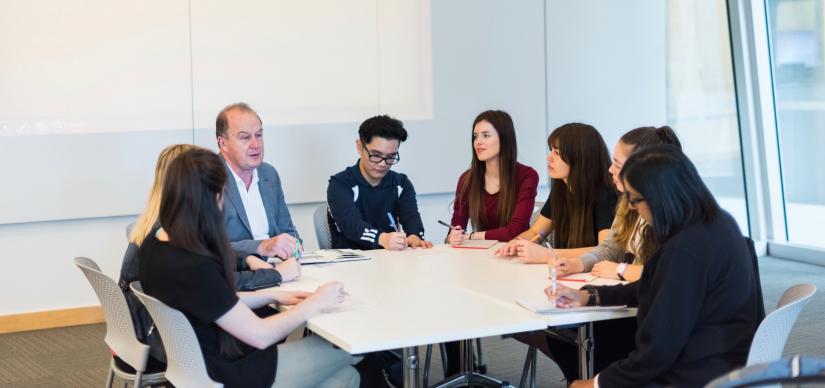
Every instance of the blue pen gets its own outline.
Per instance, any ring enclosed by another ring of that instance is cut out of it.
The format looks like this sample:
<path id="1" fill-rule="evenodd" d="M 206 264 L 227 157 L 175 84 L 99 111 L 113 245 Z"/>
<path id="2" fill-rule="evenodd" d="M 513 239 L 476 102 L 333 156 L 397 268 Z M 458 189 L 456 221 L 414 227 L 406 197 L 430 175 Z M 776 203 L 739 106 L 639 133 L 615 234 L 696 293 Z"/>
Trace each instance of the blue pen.
<path id="1" fill-rule="evenodd" d="M 397 232 L 399 232 L 401 231 L 399 226 L 397 225 L 393 216 L 389 211 L 387 214 L 387 215 L 389 219 L 389 223 L 392 228 Z"/>
<path id="2" fill-rule="evenodd" d="M 295 248 L 293 254 L 293 256 L 297 258 L 298 259 L 296 260 L 300 262 L 303 258 L 302 249 L 303 251 L 302 242 L 302 241 L 299 236 L 297 239 L 296 237 L 296 243 Z"/>
<path id="3" fill-rule="evenodd" d="M 396 232 L 400 234 L 401 230 L 400 226 L 396 223 L 394 218 L 390 212 L 388 212 L 387 215 L 389 219 L 390 226 L 395 229 Z M 405 239 L 405 248 L 408 244 L 406 237 Z"/>

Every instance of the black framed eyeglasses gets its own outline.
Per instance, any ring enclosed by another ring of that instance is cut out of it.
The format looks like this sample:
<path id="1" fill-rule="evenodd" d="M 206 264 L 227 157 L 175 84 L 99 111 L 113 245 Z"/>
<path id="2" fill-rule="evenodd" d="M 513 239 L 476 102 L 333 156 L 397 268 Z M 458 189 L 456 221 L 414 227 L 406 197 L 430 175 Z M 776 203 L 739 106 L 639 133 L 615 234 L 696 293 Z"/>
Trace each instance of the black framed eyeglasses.
<path id="1" fill-rule="evenodd" d="M 627 197 L 630 208 L 635 209 L 639 203 L 644 202 L 646 198 L 640 197 L 636 198 L 632 198 L 629 193 L 626 192 L 625 194 Z"/>
<path id="2" fill-rule="evenodd" d="M 379 164 L 383 161 L 386 165 L 392 165 L 396 164 L 400 162 L 400 154 L 397 153 L 392 156 L 386 157 L 379 155 L 375 154 L 371 151 L 362 143 L 362 148 L 367 152 L 369 161 L 375 164 Z"/>

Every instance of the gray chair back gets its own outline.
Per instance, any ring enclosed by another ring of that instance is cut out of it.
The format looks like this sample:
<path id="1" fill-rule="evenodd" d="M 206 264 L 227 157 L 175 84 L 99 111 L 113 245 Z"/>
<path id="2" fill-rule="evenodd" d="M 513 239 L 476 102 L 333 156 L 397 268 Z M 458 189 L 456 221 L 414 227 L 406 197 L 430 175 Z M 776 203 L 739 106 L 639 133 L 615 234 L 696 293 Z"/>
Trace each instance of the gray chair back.
<path id="1" fill-rule="evenodd" d="M 74 259 L 76 265 L 84 274 L 94 290 L 100 302 L 105 315 L 106 331 L 105 342 L 115 354 L 137 371 L 142 372 L 146 370 L 149 352 L 149 346 L 141 342 L 137 338 L 135 329 L 125 297 L 116 281 L 102 273 L 99 266 L 91 259 L 83 257 L 78 257 Z"/>
<path id="2" fill-rule="evenodd" d="M 328 249 L 332 248 L 331 236 L 327 213 L 328 213 L 328 205 L 325 203 L 316 208 L 313 215 L 314 226 L 319 249 Z"/>
<path id="3" fill-rule="evenodd" d="M 544 202 L 537 202 L 534 206 L 534 210 L 531 216 L 529 224 L 531 226 L 535 223 L 538 217 L 539 216 L 544 205 Z"/>

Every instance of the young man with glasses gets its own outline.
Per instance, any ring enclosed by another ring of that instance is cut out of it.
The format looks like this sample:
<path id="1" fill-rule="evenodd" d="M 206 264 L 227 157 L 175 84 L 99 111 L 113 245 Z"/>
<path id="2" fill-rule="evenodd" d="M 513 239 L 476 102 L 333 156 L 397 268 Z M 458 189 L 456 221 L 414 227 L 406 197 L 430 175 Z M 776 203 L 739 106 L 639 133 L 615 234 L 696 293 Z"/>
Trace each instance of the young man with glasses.
<path id="1" fill-rule="evenodd" d="M 360 156 L 358 163 L 331 177 L 328 184 L 327 199 L 329 207 L 328 216 L 333 248 L 344 248 L 401 250 L 408 246 L 414 248 L 430 248 L 432 243 L 424 239 L 424 229 L 418 209 L 414 187 L 406 175 L 391 171 L 392 166 L 400 161 L 399 144 L 407 139 L 407 133 L 402 122 L 385 115 L 372 117 L 363 122 L 359 129 L 359 137 L 354 144 Z"/>

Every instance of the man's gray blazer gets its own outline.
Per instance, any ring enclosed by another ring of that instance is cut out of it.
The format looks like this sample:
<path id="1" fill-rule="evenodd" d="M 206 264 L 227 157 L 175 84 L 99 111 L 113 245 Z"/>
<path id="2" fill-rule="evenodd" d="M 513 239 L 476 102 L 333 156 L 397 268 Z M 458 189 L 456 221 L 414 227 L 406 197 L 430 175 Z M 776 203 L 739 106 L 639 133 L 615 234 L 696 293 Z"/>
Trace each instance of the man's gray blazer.
<path id="1" fill-rule="evenodd" d="M 279 176 L 274 167 L 266 163 L 262 163 L 257 169 L 259 181 L 259 187 L 269 226 L 269 235 L 273 237 L 286 232 L 294 237 L 298 236 L 286 204 Z M 237 251 L 256 252 L 261 240 L 253 240 L 250 224 L 240 196 L 240 192 L 229 166 L 225 163 L 227 175 L 227 183 L 224 189 L 224 222 L 228 236 L 232 246 Z"/>

